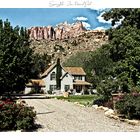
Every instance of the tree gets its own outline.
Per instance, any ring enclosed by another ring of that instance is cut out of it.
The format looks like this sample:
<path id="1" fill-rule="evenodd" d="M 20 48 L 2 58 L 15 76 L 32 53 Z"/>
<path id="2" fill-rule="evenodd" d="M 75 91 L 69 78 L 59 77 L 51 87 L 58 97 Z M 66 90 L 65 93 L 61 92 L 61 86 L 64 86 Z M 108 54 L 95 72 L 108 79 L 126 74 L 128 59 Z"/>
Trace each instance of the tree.
<path id="1" fill-rule="evenodd" d="M 119 81 L 119 85 L 121 89 L 122 92 L 126 92 L 129 93 L 135 87 L 140 89 L 140 79 L 139 81 L 140 73 L 140 65 L 139 67 L 140 61 L 139 57 L 140 53 L 140 9 L 112 9 L 108 11 L 103 15 L 103 16 L 105 20 L 113 19 L 112 20 L 112 26 L 114 26 L 116 22 L 120 20 L 121 18 L 125 18 L 124 19 L 120 25 L 120 26 L 114 29 L 111 29 L 107 31 L 107 32 L 109 36 L 109 44 L 110 46 L 108 50 L 109 50 L 109 56 L 115 64 L 112 70 L 113 70 L 112 74 L 111 76 L 115 78 Z"/>
<path id="2" fill-rule="evenodd" d="M 108 45 L 103 45 L 102 47 L 98 49 L 94 52 L 93 51 L 92 56 L 90 60 L 86 62 L 85 61 L 85 66 L 84 66 L 86 71 L 88 75 L 88 80 L 89 78 L 91 83 L 92 81 L 94 86 L 95 84 L 95 88 L 100 82 L 100 81 L 104 79 L 109 76 L 111 72 L 114 65 L 115 65 L 112 60 L 111 58 L 110 60 L 109 53 L 109 49 L 110 45 L 106 44 Z M 93 79 L 90 79 L 91 78 Z"/>
<path id="3" fill-rule="evenodd" d="M 56 67 L 56 85 L 57 89 L 60 89 L 61 87 L 61 79 L 60 79 L 62 75 L 62 68 L 60 63 L 60 59 L 58 57 Z"/>
<path id="4" fill-rule="evenodd" d="M 76 66 L 83 67 L 86 73 L 86 80 L 92 83 L 95 88 L 100 82 L 103 79 L 109 75 L 110 75 L 110 71 L 111 71 L 113 66 L 114 66 L 112 59 L 110 59 L 109 55 L 109 51 L 110 45 L 107 44 L 107 45 L 102 46 L 102 48 L 100 48 L 93 52 L 79 52 L 75 54 L 76 55 L 70 57 L 64 64 L 66 66 Z"/>
<path id="5" fill-rule="evenodd" d="M 122 27 L 128 26 L 135 27 L 139 29 L 140 29 L 140 9 L 138 8 L 114 8 L 112 9 L 108 11 L 107 11 L 102 15 L 104 19 L 108 21 L 109 20 L 111 19 L 112 21 L 112 25 L 113 27 L 116 23 L 117 22 L 121 20 L 119 19 L 123 19 L 123 20 L 120 26 L 119 27 L 119 28 Z"/>
<path id="6" fill-rule="evenodd" d="M 32 56 L 33 52 L 32 49 L 29 48 L 28 35 L 26 29 L 22 28 L 21 28 L 17 26 L 14 28 L 11 26 L 9 21 L 7 20 L 3 22 L 4 21 L 0 20 L 0 92 L 1 90 L 0 94 L 6 93 L 11 94 L 14 92 L 19 92 L 24 90 L 25 85 L 31 77 L 32 76 L 31 72 L 32 64 L 33 66 Z"/>
<path id="7" fill-rule="evenodd" d="M 47 68 L 49 63 L 51 62 L 51 56 L 47 55 L 47 53 L 43 54 L 37 54 L 37 53 L 33 55 L 33 61 L 32 74 L 32 78 L 39 78 L 40 77 L 39 74 L 43 73 Z"/>

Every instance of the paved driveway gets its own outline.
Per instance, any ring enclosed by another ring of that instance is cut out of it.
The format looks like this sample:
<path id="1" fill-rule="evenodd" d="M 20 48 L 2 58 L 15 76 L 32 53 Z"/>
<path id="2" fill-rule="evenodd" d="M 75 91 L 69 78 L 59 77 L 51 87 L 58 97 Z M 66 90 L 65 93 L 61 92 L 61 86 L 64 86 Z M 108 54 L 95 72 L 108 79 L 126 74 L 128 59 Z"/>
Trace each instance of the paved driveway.
<path id="1" fill-rule="evenodd" d="M 37 123 L 41 124 L 43 128 L 39 128 L 38 131 L 47 132 L 77 132 L 75 131 L 82 132 L 108 132 L 106 131 L 112 132 L 110 131 L 116 132 L 120 132 L 118 131 L 125 132 L 136 131 L 140 131 L 140 126 L 135 126 L 122 122 L 108 118 L 105 116 L 103 111 L 101 110 L 96 110 L 91 107 L 81 107 L 75 104 L 65 101 L 54 99 L 26 99 L 26 101 L 30 106 L 34 106 L 36 111 L 37 111 Z"/>

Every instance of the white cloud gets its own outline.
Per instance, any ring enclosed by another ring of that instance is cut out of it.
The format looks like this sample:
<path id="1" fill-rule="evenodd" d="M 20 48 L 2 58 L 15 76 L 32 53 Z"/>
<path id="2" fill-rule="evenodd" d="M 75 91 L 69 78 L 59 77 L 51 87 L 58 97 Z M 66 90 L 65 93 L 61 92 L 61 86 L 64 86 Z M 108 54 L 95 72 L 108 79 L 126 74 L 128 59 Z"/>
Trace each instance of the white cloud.
<path id="1" fill-rule="evenodd" d="M 114 23 L 116 24 L 111 28 L 116 28 L 117 27 L 121 24 L 124 19 L 124 16 L 121 20 L 120 18 L 120 21 Z"/>
<path id="2" fill-rule="evenodd" d="M 87 21 L 89 19 L 85 17 L 75 17 L 77 18 L 73 18 L 73 20 L 83 21 Z"/>
<path id="3" fill-rule="evenodd" d="M 109 21 L 103 20 L 105 19 L 101 16 L 106 12 L 102 12 L 97 18 L 99 22 L 104 23 L 111 24 L 112 19 L 108 20 Z"/>
<path id="4" fill-rule="evenodd" d="M 73 20 L 77 20 L 82 22 L 83 26 L 88 30 L 90 30 L 91 26 L 87 21 L 88 21 L 88 18 L 81 16 L 79 17 L 73 18 Z"/>
<path id="5" fill-rule="evenodd" d="M 83 25 L 86 29 L 90 30 L 91 26 L 90 24 L 86 22 L 82 22 Z"/>
<path id="6" fill-rule="evenodd" d="M 98 31 L 103 30 L 105 30 L 108 29 L 102 26 L 101 27 L 97 27 L 93 30 L 100 30 Z"/>
<path id="7" fill-rule="evenodd" d="M 97 18 L 99 22 L 104 23 L 111 24 L 112 20 L 113 19 L 107 20 L 109 21 L 103 20 L 105 19 L 101 16 L 106 12 L 102 12 Z M 124 16 L 121 20 L 120 18 L 120 21 L 114 23 L 116 24 L 111 28 L 116 28 L 117 27 L 121 24 L 124 19 Z"/>

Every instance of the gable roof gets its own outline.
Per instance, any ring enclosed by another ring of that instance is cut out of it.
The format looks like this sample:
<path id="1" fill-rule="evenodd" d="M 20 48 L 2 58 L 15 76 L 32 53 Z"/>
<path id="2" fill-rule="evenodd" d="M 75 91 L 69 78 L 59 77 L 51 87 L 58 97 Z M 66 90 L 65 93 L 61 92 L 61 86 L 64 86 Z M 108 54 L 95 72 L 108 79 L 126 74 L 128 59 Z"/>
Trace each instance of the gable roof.
<path id="1" fill-rule="evenodd" d="M 41 77 L 44 77 L 48 75 L 51 71 L 51 70 L 55 68 L 56 64 L 51 65 L 42 75 L 41 73 Z"/>
<path id="2" fill-rule="evenodd" d="M 63 67 L 65 71 L 72 75 L 86 75 L 86 74 L 82 67 Z"/>
<path id="3" fill-rule="evenodd" d="M 59 78 L 62 80 L 68 73 L 69 72 L 65 72 L 64 75 L 63 75 Z"/>
<path id="4" fill-rule="evenodd" d="M 71 75 L 86 75 L 86 74 L 82 67 L 62 67 L 61 65 L 62 69 L 64 69 L 65 72 L 70 74 Z M 51 71 L 52 70 L 56 67 L 56 63 L 52 65 L 42 74 L 41 73 L 41 77 L 44 77 L 48 75 Z M 61 78 L 62 78 L 62 77 L 61 76 Z"/>

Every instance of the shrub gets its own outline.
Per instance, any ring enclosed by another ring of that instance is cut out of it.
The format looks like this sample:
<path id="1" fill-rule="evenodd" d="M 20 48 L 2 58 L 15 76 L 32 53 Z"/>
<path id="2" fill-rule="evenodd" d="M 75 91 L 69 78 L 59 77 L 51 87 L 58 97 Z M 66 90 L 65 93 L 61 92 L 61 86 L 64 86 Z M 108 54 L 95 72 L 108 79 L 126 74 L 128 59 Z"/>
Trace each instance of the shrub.
<path id="1" fill-rule="evenodd" d="M 123 114 L 126 118 L 131 119 L 139 119 L 140 117 L 140 94 L 134 94 L 136 95 L 129 94 L 125 96 L 124 97 L 124 98 L 116 102 L 115 106 L 118 112 L 118 113 Z"/>
<path id="2" fill-rule="evenodd" d="M 92 102 L 94 103 L 92 104 L 95 104 L 99 106 L 103 106 L 106 101 L 107 103 L 106 97 L 105 99 L 102 95 L 102 97 L 100 97 Z"/>
<path id="3" fill-rule="evenodd" d="M 15 104 L 17 103 L 11 100 L 2 101 L 1 99 L 0 104 L 0 131 L 9 130 L 20 130 L 18 129 L 29 130 L 35 128 L 36 124 L 35 126 L 35 120 L 36 112 L 33 111 L 33 107 L 29 107 L 22 104 Z"/>
<path id="4" fill-rule="evenodd" d="M 93 101 L 94 106 L 95 104 L 99 106 L 104 106 L 110 108 L 114 109 L 113 108 L 113 103 L 111 99 L 107 100 L 109 99 L 103 96 L 100 96 L 99 98 Z"/>
<path id="5" fill-rule="evenodd" d="M 105 99 L 110 100 L 112 97 L 112 93 L 116 93 L 118 90 L 119 86 L 118 85 L 118 81 L 117 80 L 112 78 L 113 77 L 109 77 L 108 79 L 101 81 L 99 85 L 97 87 L 97 91 L 100 95 L 104 96 Z"/>
<path id="6" fill-rule="evenodd" d="M 35 111 L 34 113 L 33 111 L 33 107 L 29 107 L 25 106 L 23 107 L 22 107 L 18 113 L 17 120 L 16 121 L 16 125 L 17 129 L 24 129 L 24 130 L 28 129 L 32 129 L 34 126 L 34 118 L 36 115 Z"/>

